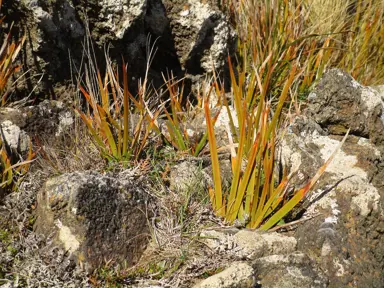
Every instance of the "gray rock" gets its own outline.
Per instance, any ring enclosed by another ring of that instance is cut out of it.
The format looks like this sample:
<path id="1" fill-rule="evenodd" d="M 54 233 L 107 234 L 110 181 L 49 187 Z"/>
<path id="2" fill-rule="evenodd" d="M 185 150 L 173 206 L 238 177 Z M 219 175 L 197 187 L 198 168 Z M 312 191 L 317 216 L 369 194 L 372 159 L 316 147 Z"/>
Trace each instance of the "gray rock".
<path id="1" fill-rule="evenodd" d="M 196 163 L 196 161 L 185 161 L 176 165 L 171 168 L 170 177 L 170 189 L 171 189 L 180 193 L 186 193 L 196 191 L 200 192 L 201 190 L 205 190 L 207 186 L 207 181 L 206 176 L 203 172 L 202 167 L 202 163 Z"/>
<path id="2" fill-rule="evenodd" d="M 313 191 L 309 194 L 298 215 L 303 214 L 303 218 L 320 215 L 309 221 L 299 225 L 296 235 L 299 249 L 318 259 L 318 265 L 327 272 L 327 277 L 338 287 L 342 287 L 350 283 L 358 283 L 357 287 L 380 287 L 379 283 L 383 281 L 380 272 L 383 266 L 383 261 L 375 255 L 382 255 L 384 247 L 376 237 L 382 233 L 383 211 L 382 206 L 383 189 L 375 185 L 371 180 L 381 175 L 382 168 L 378 167 L 376 163 L 382 163 L 382 157 L 379 151 L 367 139 L 351 136 L 349 141 L 345 143 L 343 148 L 337 154 Z M 304 182 L 297 181 L 295 185 L 299 188 L 313 176 L 315 172 L 336 148 L 340 140 L 321 135 L 315 131 L 305 136 L 288 135 L 285 143 L 295 144 L 286 151 L 291 167 L 300 167 L 299 171 L 303 176 Z M 367 268 L 361 269 L 361 262 L 365 263 Z M 360 280 L 354 280 L 353 275 L 360 275 L 355 278 Z"/>
<path id="3" fill-rule="evenodd" d="M 221 70 L 224 66 L 228 53 L 233 52 L 236 40 L 236 35 L 226 20 L 225 15 L 213 6 L 198 0 L 191 0 L 187 1 L 179 0 L 174 1 L 164 0 L 165 5 L 174 37 L 176 50 L 182 65 L 188 72 L 194 75 L 212 71 L 212 64 L 216 69 Z"/>
<path id="4" fill-rule="evenodd" d="M 254 231 L 242 230 L 236 233 L 234 237 L 239 246 L 244 256 L 245 254 L 247 258 L 251 260 L 255 259 L 257 256 L 262 255 L 287 254 L 292 252 L 296 250 L 297 240 L 293 237 L 285 236 L 281 234 L 275 233 L 264 233 L 260 234 Z"/>
<path id="5" fill-rule="evenodd" d="M 293 171 L 299 170 L 299 176 L 291 183 L 298 189 L 310 179 L 333 152 L 341 141 L 341 135 L 350 127 L 352 134 L 348 138 L 312 191 L 308 195 L 298 210 L 291 213 L 292 219 L 301 214 L 303 218 L 317 216 L 298 226 L 295 236 L 297 240 L 298 249 L 311 256 L 315 261 L 317 267 L 325 272 L 326 276 L 335 287 L 344 287 L 350 285 L 357 287 L 381 287 L 384 280 L 382 272 L 384 267 L 383 255 L 384 245 L 380 239 L 383 233 L 384 212 L 383 208 L 384 186 L 382 181 L 384 173 L 382 142 L 382 100 L 379 92 L 360 85 L 349 76 L 337 70 L 331 70 L 319 83 L 315 89 L 305 114 L 310 115 L 318 124 L 305 116 L 298 117 L 291 126 L 282 146 L 283 163 Z"/>
<path id="6" fill-rule="evenodd" d="M 237 232 L 236 230 L 221 231 L 209 230 L 204 230 L 201 234 L 206 244 L 212 249 L 219 252 L 232 254 L 234 256 L 239 259 L 253 260 L 260 257 L 277 254 L 287 254 L 295 251 L 296 249 L 297 242 L 295 238 L 276 233 L 263 233 L 247 230 L 241 230 Z"/>
<path id="7" fill-rule="evenodd" d="M 198 284 L 193 287 L 195 288 L 250 288 L 255 287 L 256 282 L 255 279 L 254 272 L 251 266 L 246 263 L 242 262 L 237 262 L 239 263 L 234 263 L 223 271 L 206 279 L 202 281 Z"/>
<path id="8" fill-rule="evenodd" d="M 19 153 L 22 155 L 26 155 L 30 147 L 30 138 L 25 131 L 21 130 L 18 126 L 14 125 L 11 121 L 7 120 L 2 122 L 1 123 L 1 131 L 2 131 L 1 135 L 2 141 L 6 143 L 10 147 L 13 152 L 17 154 Z"/>
<path id="9" fill-rule="evenodd" d="M 297 287 L 310 288 L 317 288 L 328 287 L 328 280 L 319 269 L 316 269 L 313 261 L 311 261 L 309 257 L 301 253 L 294 253 L 287 255 L 273 255 L 260 258 L 254 261 L 252 264 L 258 279 L 257 283 L 262 287 L 271 288 L 293 288 Z"/>
<path id="10" fill-rule="evenodd" d="M 376 145 L 384 145 L 384 105 L 383 94 L 370 87 L 365 87 L 358 83 L 348 74 L 338 69 L 332 69 L 323 75 L 323 77 L 310 94 L 308 98 L 311 107 L 308 112 L 322 127 L 326 127 L 330 133 L 338 135 L 343 134 L 349 129 L 351 129 L 351 134 L 371 139 Z"/>
<path id="11" fill-rule="evenodd" d="M 38 195 L 37 219 L 34 227 L 36 232 L 54 240 L 54 244 L 64 248 L 68 252 L 75 263 L 89 271 L 96 268 L 107 260 L 111 260 L 121 264 L 125 261 L 129 265 L 135 264 L 140 257 L 149 237 L 149 231 L 147 223 L 145 196 L 142 181 L 125 178 L 125 182 L 93 172 L 78 172 L 60 176 L 47 181 Z"/>
<path id="12" fill-rule="evenodd" d="M 24 0 L 14 4 L 15 23 L 28 32 L 25 55 L 22 60 L 25 71 L 29 70 L 29 83 L 19 82 L 17 89 L 19 93 L 29 94 L 33 87 L 37 94 L 49 93 L 53 99 L 59 99 L 63 87 L 67 87 L 75 70 L 74 67 L 78 68 L 83 64 L 84 45 L 84 39 L 89 33 L 94 45 L 91 51 L 94 58 L 100 60 L 97 66 L 102 67 L 105 47 L 109 45 L 108 51 L 112 60 L 119 62 L 122 57 L 129 66 L 129 80 L 131 89 L 137 89 L 139 78 L 144 78 L 148 57 L 147 52 L 153 45 L 157 51 L 149 71 L 149 79 L 157 87 L 163 84 L 162 72 L 171 71 L 177 76 L 184 76 L 186 70 L 190 75 L 201 75 L 207 72 L 212 72 L 212 63 L 218 72 L 223 71 L 228 53 L 232 55 L 234 51 L 236 36 L 225 16 L 212 2 L 204 4 L 200 1 L 136 0 L 132 1 L 114 0 L 78 0 L 56 0 L 48 1 Z M 22 18 L 17 19 L 20 15 L 19 11 L 23 11 Z M 42 81 L 38 81 L 43 72 Z"/>
<path id="13" fill-rule="evenodd" d="M 15 124 L 11 127 L 18 126 L 14 130 L 13 135 L 7 127 L 6 131 L 6 135 L 12 135 L 14 136 L 11 141 L 13 146 L 17 148 L 16 140 L 19 136 L 21 142 L 18 144 L 23 151 L 29 150 L 29 140 L 24 135 L 25 133 L 31 137 L 38 137 L 40 143 L 48 144 L 52 144 L 56 141 L 63 141 L 63 137 L 73 126 L 75 118 L 74 111 L 61 101 L 45 100 L 37 105 L 24 107 L 18 109 L 6 108 L 0 108 L 0 123 L 6 123 L 6 127 L 10 126 L 9 122 Z"/>

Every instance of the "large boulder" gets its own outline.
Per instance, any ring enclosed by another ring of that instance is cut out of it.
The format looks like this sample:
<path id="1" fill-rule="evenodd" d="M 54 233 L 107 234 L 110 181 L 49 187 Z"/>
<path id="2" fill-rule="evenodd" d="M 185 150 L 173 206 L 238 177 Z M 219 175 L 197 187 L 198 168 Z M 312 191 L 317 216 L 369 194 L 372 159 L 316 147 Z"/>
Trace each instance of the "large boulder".
<path id="1" fill-rule="evenodd" d="M 384 250 L 384 246 L 380 239 L 384 231 L 383 222 L 384 218 L 382 200 L 384 195 L 382 181 L 377 177 L 383 173 L 383 158 L 378 149 L 365 138 L 351 136 L 337 154 L 320 180 L 299 208 L 294 211 L 292 219 L 297 219 L 301 216 L 310 220 L 298 226 L 295 236 L 298 241 L 298 249 L 305 252 L 317 261 L 317 266 L 324 270 L 331 283 L 338 287 L 352 285 L 356 287 L 379 287 L 384 279 L 382 273 L 384 262 L 382 257 Z M 287 136 L 284 144 L 283 155 L 287 164 L 294 169 L 298 169 L 298 175 L 293 184 L 298 188 L 307 182 L 336 149 L 341 140 L 341 136 L 321 135 L 315 130 L 301 130 L 304 135 L 297 135 L 293 133 Z M 298 118 L 297 123 L 302 122 Z M 380 185 L 375 184 L 381 181 Z"/>
<path id="2" fill-rule="evenodd" d="M 326 274 L 333 287 L 382 287 L 384 276 L 382 272 L 384 268 L 384 243 L 381 239 L 384 232 L 384 212 L 383 208 L 384 186 L 383 177 L 384 173 L 383 142 L 383 95 L 378 91 L 369 87 L 363 87 L 344 72 L 334 69 L 325 74 L 309 97 L 309 105 L 303 116 L 297 117 L 289 129 L 290 133 L 285 138 L 282 151 L 284 163 L 293 170 L 297 170 L 299 176 L 293 181 L 296 188 L 300 187 L 310 179 L 338 146 L 344 133 L 351 128 L 351 134 L 333 160 L 320 180 L 298 210 L 294 213 L 293 220 L 301 216 L 308 219 L 314 217 L 298 226 L 295 235 L 298 241 L 298 249 L 308 254 Z"/>
<path id="3" fill-rule="evenodd" d="M 133 179 L 125 175 L 120 178 L 106 176 L 93 172 L 76 172 L 49 179 L 38 194 L 37 219 L 34 228 L 37 233 L 53 240 L 52 244 L 60 247 L 69 253 L 72 261 L 87 271 L 91 271 L 110 260 L 117 264 L 133 265 L 138 261 L 150 235 L 146 213 L 147 201 L 144 189 L 143 179 Z"/>
<path id="4" fill-rule="evenodd" d="M 94 55 L 87 55 L 98 60 L 99 69 L 103 69 L 104 49 L 108 46 L 108 52 L 111 58 L 120 63 L 122 56 L 129 65 L 129 79 L 131 88 L 136 89 L 139 78 L 145 76 L 149 54 L 148 53 L 153 46 L 156 51 L 148 75 L 151 81 L 158 87 L 163 84 L 162 72 L 173 71 L 173 75 L 182 76 L 187 72 L 194 75 L 212 72 L 213 66 L 218 72 L 224 69 L 227 55 L 234 53 L 235 34 L 224 14 L 212 3 L 203 3 L 197 0 L 183 1 L 153 0 L 117 1 L 105 0 L 101 1 L 67 0 L 40 1 L 36 0 L 11 1 L 7 0 L 4 8 L 8 15 L 7 20 L 14 21 L 18 27 L 28 35 L 25 49 L 21 58 L 24 66 L 24 72 L 28 70 L 30 76 L 26 82 L 19 81 L 18 90 L 28 94 L 32 89 L 39 94 L 49 94 L 53 97 L 63 97 L 63 87 L 69 87 L 74 74 L 84 61 L 84 48 Z M 86 36 L 89 40 L 83 45 Z"/>

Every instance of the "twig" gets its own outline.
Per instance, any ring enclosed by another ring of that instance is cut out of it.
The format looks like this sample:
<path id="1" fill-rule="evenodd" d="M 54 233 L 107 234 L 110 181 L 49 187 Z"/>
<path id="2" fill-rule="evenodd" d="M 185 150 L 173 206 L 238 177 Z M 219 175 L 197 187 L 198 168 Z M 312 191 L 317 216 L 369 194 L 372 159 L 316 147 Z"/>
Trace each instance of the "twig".
<path id="1" fill-rule="evenodd" d="M 292 226 L 296 226 L 301 223 L 309 220 L 319 216 L 322 214 L 320 213 L 315 215 L 304 219 L 300 219 L 295 221 L 293 221 L 289 223 L 277 226 L 271 229 L 268 230 L 271 232 L 273 232 L 283 228 L 287 228 L 287 230 L 293 230 L 295 227 Z"/>

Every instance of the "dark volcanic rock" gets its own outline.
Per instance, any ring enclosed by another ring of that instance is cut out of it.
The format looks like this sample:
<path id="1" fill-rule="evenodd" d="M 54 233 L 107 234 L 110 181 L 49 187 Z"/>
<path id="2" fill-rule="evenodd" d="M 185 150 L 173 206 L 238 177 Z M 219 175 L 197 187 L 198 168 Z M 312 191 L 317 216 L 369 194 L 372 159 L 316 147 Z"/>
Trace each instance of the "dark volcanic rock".
<path id="1" fill-rule="evenodd" d="M 187 1 L 137 0 L 133 1 L 97 0 L 59 0 L 43 1 L 37 0 L 11 1 L 5 3 L 8 21 L 15 21 L 17 30 L 13 33 L 20 36 L 25 32 L 28 36 L 21 60 L 25 73 L 28 69 L 28 80 L 24 82 L 20 81 L 18 87 L 19 97 L 26 95 L 33 89 L 38 94 L 58 98 L 63 87 L 68 87 L 84 61 L 84 49 L 88 49 L 97 62 L 100 71 L 104 70 L 104 50 L 108 45 L 109 56 L 119 64 L 123 58 L 128 65 L 130 88 L 134 91 L 138 86 L 138 79 L 144 77 L 149 59 L 149 51 L 153 46 L 156 51 L 148 75 L 156 88 L 163 84 L 162 72 L 172 71 L 175 76 L 184 76 L 185 71 L 194 75 L 212 72 L 213 64 L 219 73 L 224 69 L 226 57 L 234 52 L 235 34 L 224 14 L 211 4 L 198 1 Z"/>
<path id="2" fill-rule="evenodd" d="M 384 145 L 384 117 L 383 94 L 369 87 L 364 87 L 357 82 L 348 74 L 338 69 L 332 69 L 325 74 L 308 98 L 310 105 L 308 112 L 322 127 L 326 127 L 329 133 L 338 135 L 343 134 L 349 129 L 351 129 L 351 134 L 371 139 L 377 145 Z"/>
<path id="3" fill-rule="evenodd" d="M 384 104 L 382 92 L 369 87 L 363 87 L 350 76 L 339 70 L 334 69 L 325 74 L 309 97 L 309 104 L 305 114 L 311 117 L 299 116 L 292 124 L 283 145 L 283 157 L 287 166 L 294 170 L 298 169 L 300 178 L 310 179 L 338 146 L 342 135 L 351 128 L 351 134 L 314 188 L 308 195 L 296 217 L 316 217 L 298 226 L 295 236 L 298 241 L 298 249 L 308 255 L 325 274 L 329 281 L 329 287 L 383 287 L 384 279 L 384 242 L 382 241 L 384 233 L 384 212 L 383 208 L 384 190 L 383 178 L 384 172 L 383 145 L 383 110 Z M 294 184 L 301 187 L 300 179 L 293 179 Z"/>
<path id="4" fill-rule="evenodd" d="M 146 206 L 143 187 L 139 179 L 120 181 L 116 179 L 91 172 L 76 173 L 67 174 L 48 180 L 38 195 L 37 220 L 35 224 L 35 231 L 39 234 L 44 234 L 47 238 L 54 237 L 54 243 L 68 251 L 75 262 L 89 271 L 101 265 L 106 261 L 112 260 L 118 263 L 132 265 L 136 263 L 147 243 L 149 236 L 149 230 L 147 224 Z"/>

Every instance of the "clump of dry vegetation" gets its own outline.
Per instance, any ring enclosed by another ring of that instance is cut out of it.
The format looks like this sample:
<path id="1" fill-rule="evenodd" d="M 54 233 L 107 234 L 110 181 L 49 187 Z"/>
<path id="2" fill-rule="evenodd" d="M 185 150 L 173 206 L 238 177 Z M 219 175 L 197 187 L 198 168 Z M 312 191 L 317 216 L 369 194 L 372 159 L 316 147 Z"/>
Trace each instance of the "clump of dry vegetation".
<path id="1" fill-rule="evenodd" d="M 295 59 L 299 60 L 297 76 L 292 87 L 300 86 L 298 93 L 310 87 L 314 80 L 318 79 L 326 68 L 337 67 L 345 70 L 362 83 L 366 85 L 380 84 L 384 80 L 383 67 L 384 31 L 383 25 L 384 5 L 382 1 L 374 1 L 352 0 L 345 1 L 335 0 L 330 1 L 320 0 L 301 0 L 289 1 L 273 0 L 267 1 L 241 0 L 232 2 L 231 9 L 239 35 L 239 51 L 249 66 L 261 67 L 265 63 L 273 63 L 277 64 L 275 77 L 270 77 L 276 81 L 280 79 L 276 75 L 283 75 L 288 63 Z M 274 82 L 273 88 L 279 87 L 279 82 Z M 290 54 L 296 48 L 298 53 Z"/>

